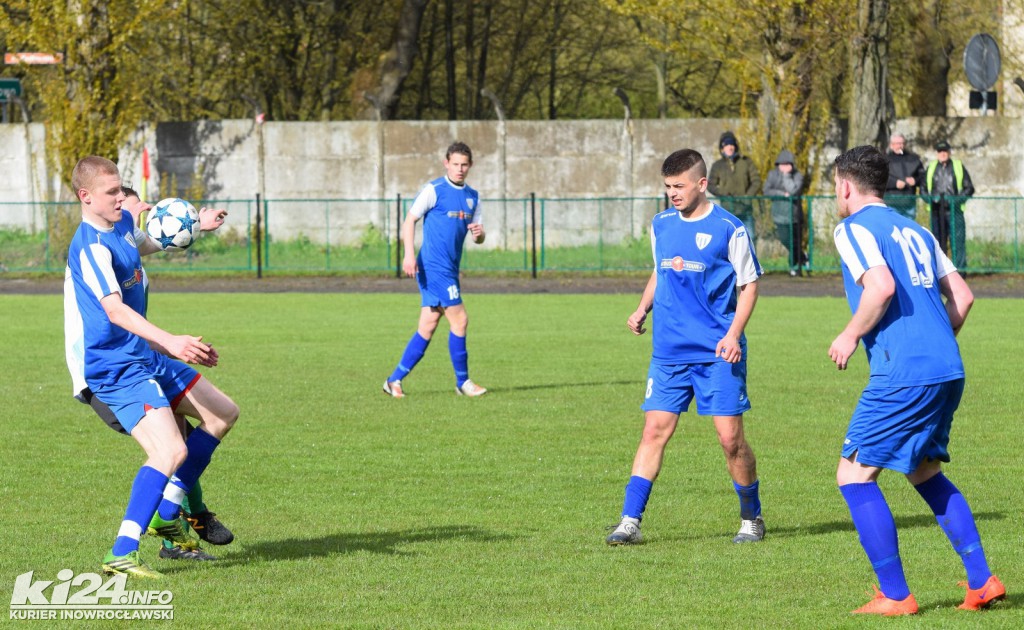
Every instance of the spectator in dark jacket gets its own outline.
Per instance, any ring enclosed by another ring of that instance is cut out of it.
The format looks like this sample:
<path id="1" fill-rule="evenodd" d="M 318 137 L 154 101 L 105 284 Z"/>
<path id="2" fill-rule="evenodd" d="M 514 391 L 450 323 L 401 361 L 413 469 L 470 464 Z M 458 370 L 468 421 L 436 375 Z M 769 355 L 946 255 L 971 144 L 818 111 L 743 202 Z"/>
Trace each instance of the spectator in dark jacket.
<path id="1" fill-rule="evenodd" d="M 764 186 L 763 195 L 771 197 L 771 215 L 776 228 L 777 237 L 789 252 L 790 276 L 802 275 L 802 266 L 806 261 L 802 246 L 804 226 L 804 218 L 801 197 L 805 176 L 796 168 L 794 155 L 789 150 L 781 150 L 775 164 L 775 168 L 768 173 Z"/>
<path id="2" fill-rule="evenodd" d="M 905 149 L 906 139 L 901 133 L 891 135 L 889 149 L 887 155 L 889 163 L 889 177 L 884 199 L 888 205 L 912 220 L 916 220 L 916 197 L 919 187 L 923 184 L 924 170 L 920 157 L 916 154 Z"/>
<path id="3" fill-rule="evenodd" d="M 958 269 L 963 270 L 966 266 L 964 204 L 967 198 L 974 195 L 975 190 L 969 174 L 960 160 L 950 158 L 951 147 L 947 141 L 941 141 L 935 145 L 937 160 L 930 163 L 926 171 L 922 189 L 923 194 L 927 196 L 931 209 L 931 230 L 938 241 L 943 251 L 949 255 L 949 244 L 952 243 L 952 261 Z"/>
<path id="4" fill-rule="evenodd" d="M 750 197 L 757 194 L 761 186 L 760 177 L 752 160 L 740 154 L 736 137 L 730 130 L 721 135 L 719 144 L 722 157 L 712 164 L 708 178 L 708 191 L 718 198 L 718 203 L 742 221 L 745 226 L 752 242 L 756 239 L 755 224 L 753 210 L 753 201 Z"/>

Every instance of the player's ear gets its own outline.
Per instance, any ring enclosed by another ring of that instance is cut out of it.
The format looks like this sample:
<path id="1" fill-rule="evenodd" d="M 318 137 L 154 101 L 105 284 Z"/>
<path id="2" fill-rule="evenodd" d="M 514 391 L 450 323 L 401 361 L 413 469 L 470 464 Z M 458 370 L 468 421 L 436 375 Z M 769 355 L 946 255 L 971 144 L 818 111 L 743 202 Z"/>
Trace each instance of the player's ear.
<path id="1" fill-rule="evenodd" d="M 707 177 L 702 177 L 698 182 L 699 191 L 702 193 L 705 193 L 708 185 L 708 181 Z"/>
<path id="2" fill-rule="evenodd" d="M 84 203 L 91 203 L 91 196 L 89 190 L 84 188 L 80 188 L 77 192 L 77 196 L 79 200 Z"/>

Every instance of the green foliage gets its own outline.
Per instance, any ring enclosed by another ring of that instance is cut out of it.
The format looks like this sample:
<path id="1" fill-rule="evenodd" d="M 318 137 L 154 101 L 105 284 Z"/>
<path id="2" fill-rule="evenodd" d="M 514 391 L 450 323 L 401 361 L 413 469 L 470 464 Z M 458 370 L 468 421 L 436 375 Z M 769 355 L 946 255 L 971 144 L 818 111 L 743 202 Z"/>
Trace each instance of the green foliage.
<path id="1" fill-rule="evenodd" d="M 374 223 L 368 223 L 354 246 L 360 249 L 387 247 L 388 243 L 386 236 L 383 231 L 378 228 Z"/>
<path id="2" fill-rule="evenodd" d="M 866 601 L 874 577 L 835 485 L 834 471 L 846 423 L 868 375 L 862 348 L 844 373 L 828 361 L 827 346 L 850 317 L 844 299 L 761 298 L 749 326 L 749 392 L 754 408 L 745 417 L 746 433 L 757 455 L 768 536 L 762 545 L 731 545 L 738 523 L 738 505 L 710 419 L 687 413 L 668 447 L 664 466 L 644 520 L 645 546 L 612 549 L 603 544 L 604 526 L 616 520 L 642 424 L 640 406 L 650 346 L 623 326 L 637 295 L 466 295 L 472 318 L 470 346 L 473 377 L 492 392 L 475 401 L 455 397 L 447 352 L 435 342 L 406 384 L 407 399 L 391 400 L 379 391 L 415 324 L 419 303 L 412 286 L 407 294 L 163 294 L 156 279 L 150 300 L 152 319 L 172 332 L 202 335 L 219 349 L 221 365 L 201 371 L 240 405 L 243 414 L 203 477 L 206 502 L 238 536 L 229 547 L 206 547 L 220 560 L 194 564 L 156 559 L 158 541 L 144 537 L 142 556 L 167 575 L 157 588 L 173 592 L 175 620 L 195 627 L 508 628 L 647 628 L 1022 627 L 1024 611 L 1013 599 L 983 614 L 961 612 L 963 568 L 927 507 L 900 475 L 885 473 L 880 480 L 898 523 L 903 562 L 922 611 L 914 620 L 851 619 L 848 612 Z M 0 416 L 0 501 L 18 511 L 4 523 L 0 572 L 11 586 L 15 575 L 34 570 L 36 579 L 54 580 L 61 569 L 96 572 L 117 531 L 131 481 L 145 457 L 133 440 L 108 430 L 88 407 L 73 400 L 63 359 L 61 296 L 1 296 L 0 305 L 7 338 L 0 359 L 0 396 L 10 411 Z M 1013 480 L 1024 474 L 1016 428 L 1024 394 L 1006 358 L 1024 354 L 1024 337 L 1009 334 L 1024 317 L 1022 300 L 988 300 L 977 303 L 959 339 L 968 367 L 968 388 L 953 428 L 953 461 L 946 471 L 971 501 L 990 565 L 1007 585 L 1024 583 L 1024 552 L 1015 526 L 1024 492 Z"/>

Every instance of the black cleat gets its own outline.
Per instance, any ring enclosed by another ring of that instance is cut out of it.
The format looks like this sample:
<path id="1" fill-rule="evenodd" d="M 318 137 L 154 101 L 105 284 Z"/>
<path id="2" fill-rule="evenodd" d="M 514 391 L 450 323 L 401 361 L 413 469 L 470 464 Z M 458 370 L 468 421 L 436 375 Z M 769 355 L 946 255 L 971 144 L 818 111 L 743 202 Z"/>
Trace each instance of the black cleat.
<path id="1" fill-rule="evenodd" d="M 230 543 L 234 540 L 234 535 L 227 527 L 216 518 L 215 514 L 208 510 L 193 515 L 193 514 L 184 513 L 185 518 L 191 527 L 202 540 L 214 545 L 226 545 Z"/>
<path id="2" fill-rule="evenodd" d="M 216 560 L 216 558 L 197 547 L 192 549 L 176 545 L 169 548 L 162 545 L 159 554 L 160 559 L 183 560 L 208 561 Z"/>

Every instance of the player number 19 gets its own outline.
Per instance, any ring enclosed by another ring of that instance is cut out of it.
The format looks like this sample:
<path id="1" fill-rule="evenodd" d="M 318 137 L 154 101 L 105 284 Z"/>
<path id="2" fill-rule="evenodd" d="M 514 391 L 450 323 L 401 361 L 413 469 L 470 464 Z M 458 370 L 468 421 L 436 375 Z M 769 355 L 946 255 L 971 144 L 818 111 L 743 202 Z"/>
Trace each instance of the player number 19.
<path id="1" fill-rule="evenodd" d="M 933 286 L 934 281 L 932 265 L 932 256 L 921 235 L 909 227 L 902 230 L 894 226 L 891 236 L 900 246 L 904 256 L 912 285 L 917 286 L 922 285 L 927 288 Z"/>

